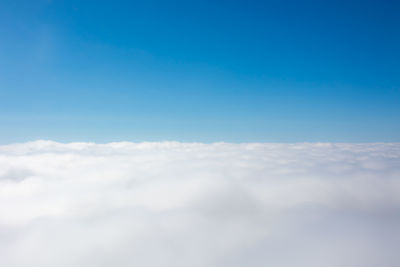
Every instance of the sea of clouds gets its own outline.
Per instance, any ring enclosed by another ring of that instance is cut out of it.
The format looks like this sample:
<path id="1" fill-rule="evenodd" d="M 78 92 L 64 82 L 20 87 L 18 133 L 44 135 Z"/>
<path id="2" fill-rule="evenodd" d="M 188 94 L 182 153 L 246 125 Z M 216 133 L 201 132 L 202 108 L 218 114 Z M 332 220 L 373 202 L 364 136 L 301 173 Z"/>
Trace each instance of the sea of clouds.
<path id="1" fill-rule="evenodd" d="M 105 144 L 85 143 L 64 144 L 48 141 L 37 141 L 28 143 L 0 146 L 0 266 L 9 267 L 23 266 L 36 267 L 253 267 L 277 266 L 282 267 L 400 267 L 400 144 L 343 144 L 321 143 L 276 144 L 261 143 L 245 144 L 214 143 L 210 144 L 169 142 L 153 143 L 136 143 L 122 142 Z"/>

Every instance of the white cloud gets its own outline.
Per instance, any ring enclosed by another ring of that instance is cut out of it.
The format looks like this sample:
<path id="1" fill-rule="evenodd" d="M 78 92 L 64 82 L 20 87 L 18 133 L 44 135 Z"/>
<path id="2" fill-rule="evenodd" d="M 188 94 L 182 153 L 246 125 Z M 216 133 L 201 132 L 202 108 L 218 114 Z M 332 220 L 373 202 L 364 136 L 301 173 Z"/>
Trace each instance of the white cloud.
<path id="1" fill-rule="evenodd" d="M 0 266 L 55 266 L 60 267 L 137 266 L 146 267 L 171 266 L 175 267 L 304 266 L 310 267 L 399 266 L 400 222 L 400 144 L 228 144 L 224 143 L 208 144 L 168 142 L 156 143 L 130 143 L 126 142 L 105 144 L 83 143 L 63 144 L 47 141 L 0 146 Z"/>

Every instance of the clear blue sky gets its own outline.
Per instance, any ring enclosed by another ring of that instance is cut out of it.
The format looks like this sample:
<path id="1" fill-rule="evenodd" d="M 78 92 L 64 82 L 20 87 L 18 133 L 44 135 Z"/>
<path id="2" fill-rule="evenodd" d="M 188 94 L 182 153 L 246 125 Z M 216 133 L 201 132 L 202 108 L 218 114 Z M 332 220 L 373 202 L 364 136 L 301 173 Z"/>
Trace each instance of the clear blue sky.
<path id="1" fill-rule="evenodd" d="M 0 143 L 20 142 L 38 139 L 50 139 L 63 142 L 76 141 L 104 142 L 125 140 L 138 141 L 175 140 L 179 141 L 276 142 L 326 141 L 339 142 L 400 142 L 400 1 L 150 1 L 0 0 Z"/>

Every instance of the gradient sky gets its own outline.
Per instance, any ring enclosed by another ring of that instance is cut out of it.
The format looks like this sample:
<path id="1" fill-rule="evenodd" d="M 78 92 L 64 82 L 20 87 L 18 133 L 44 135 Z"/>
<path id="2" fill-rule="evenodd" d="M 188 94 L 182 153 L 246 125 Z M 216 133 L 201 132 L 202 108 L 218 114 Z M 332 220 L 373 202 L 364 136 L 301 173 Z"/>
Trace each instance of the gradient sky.
<path id="1" fill-rule="evenodd" d="M 136 1 L 84 1 L 0 0 L 0 143 L 20 142 L 38 139 L 50 139 L 63 142 L 76 141 L 108 142 L 125 140 L 138 141 L 175 140 L 179 141 L 276 142 L 328 141 L 335 142 L 400 142 L 400 5 L 398 1 Z"/>

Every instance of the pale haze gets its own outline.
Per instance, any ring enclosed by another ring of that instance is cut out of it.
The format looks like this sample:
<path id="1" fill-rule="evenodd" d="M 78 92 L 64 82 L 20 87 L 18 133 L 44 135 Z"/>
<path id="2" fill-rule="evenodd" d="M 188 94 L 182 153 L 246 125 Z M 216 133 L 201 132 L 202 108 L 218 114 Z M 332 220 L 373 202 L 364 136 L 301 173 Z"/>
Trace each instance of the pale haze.
<path id="1" fill-rule="evenodd" d="M 400 143 L 351 144 L 317 143 L 279 144 L 265 143 L 232 144 L 228 143 L 215 143 L 211 144 L 174 142 L 142 143 L 119 142 L 106 144 L 84 143 L 57 143 L 50 140 L 0 146 L 0 267 L 42 267 L 46 266 L 69 267 L 126 267 L 131 266 L 154 267 L 162 266 L 181 267 L 193 266 L 204 267 L 242 266 L 355 267 L 397 267 L 400 260 L 398 246 L 400 239 Z"/>

